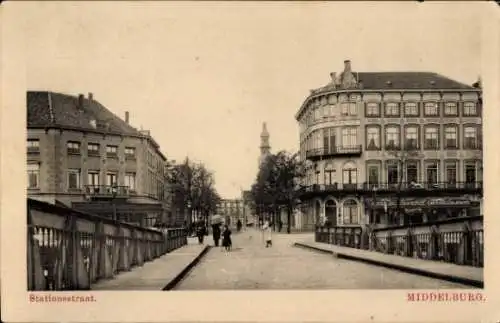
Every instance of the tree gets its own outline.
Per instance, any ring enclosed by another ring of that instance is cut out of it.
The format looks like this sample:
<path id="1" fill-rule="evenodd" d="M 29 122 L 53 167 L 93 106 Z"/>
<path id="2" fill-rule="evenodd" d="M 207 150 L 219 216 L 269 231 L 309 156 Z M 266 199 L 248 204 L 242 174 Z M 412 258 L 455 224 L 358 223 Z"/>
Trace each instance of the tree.
<path id="1" fill-rule="evenodd" d="M 251 193 L 255 205 L 263 205 L 265 210 L 276 211 L 279 206 L 283 206 L 287 209 L 288 226 L 287 230 L 290 234 L 291 216 L 294 208 L 297 204 L 299 190 L 298 189 L 298 180 L 304 175 L 304 168 L 302 163 L 298 158 L 298 154 L 291 154 L 285 151 L 281 151 L 276 154 L 268 156 L 261 166 L 257 175 L 256 181 L 252 187 Z"/>
<path id="2" fill-rule="evenodd" d="M 170 168 L 168 179 L 169 184 L 175 188 L 183 207 L 187 206 L 189 211 L 193 210 L 198 211 L 207 219 L 209 214 L 215 212 L 217 205 L 220 201 L 220 197 L 215 188 L 215 181 L 213 173 L 206 168 L 202 163 L 193 163 L 187 157 L 182 164 L 174 165 Z M 188 212 L 187 221 L 188 226 L 191 222 L 191 212 Z"/>

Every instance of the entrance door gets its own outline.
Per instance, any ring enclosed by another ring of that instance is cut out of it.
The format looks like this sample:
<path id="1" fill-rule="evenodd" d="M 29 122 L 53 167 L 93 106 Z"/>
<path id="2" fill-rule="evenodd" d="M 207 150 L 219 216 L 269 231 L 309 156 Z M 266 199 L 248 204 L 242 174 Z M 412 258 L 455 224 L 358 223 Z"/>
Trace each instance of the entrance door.
<path id="1" fill-rule="evenodd" d="M 328 200 L 325 205 L 325 215 L 327 220 L 331 227 L 335 227 L 337 224 L 337 209 L 335 201 L 331 200 Z"/>

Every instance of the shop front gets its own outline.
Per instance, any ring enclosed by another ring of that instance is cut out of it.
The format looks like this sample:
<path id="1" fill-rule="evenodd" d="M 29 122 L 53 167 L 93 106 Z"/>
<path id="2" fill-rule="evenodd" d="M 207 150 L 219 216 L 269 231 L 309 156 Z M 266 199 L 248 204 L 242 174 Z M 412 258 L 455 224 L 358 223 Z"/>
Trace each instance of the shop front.
<path id="1" fill-rule="evenodd" d="M 410 224 L 430 223 L 451 218 L 481 215 L 479 198 L 473 197 L 451 197 L 441 198 L 443 197 L 411 198 L 405 197 L 400 199 L 398 208 L 398 200 L 395 197 L 375 199 L 371 198 L 365 198 L 365 212 L 369 215 L 369 223 L 377 225 L 403 225 L 404 215 L 406 215 Z"/>

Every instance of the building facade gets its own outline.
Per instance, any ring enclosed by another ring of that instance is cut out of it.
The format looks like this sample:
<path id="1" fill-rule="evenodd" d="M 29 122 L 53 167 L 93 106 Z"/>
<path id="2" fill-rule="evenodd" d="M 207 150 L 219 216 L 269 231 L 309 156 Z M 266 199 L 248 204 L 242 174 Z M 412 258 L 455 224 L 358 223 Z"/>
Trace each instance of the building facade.
<path id="1" fill-rule="evenodd" d="M 306 163 L 307 174 L 303 181 L 302 205 L 295 217 L 302 228 L 313 228 L 316 224 L 327 223 L 333 226 L 391 225 L 402 221 L 391 216 L 396 208 L 412 215 L 412 222 L 426 221 L 434 217 L 450 217 L 481 212 L 482 190 L 482 98 L 480 86 L 468 86 L 435 73 L 419 72 L 382 72 L 358 73 L 351 70 L 351 62 L 346 60 L 342 74 L 331 73 L 331 80 L 326 86 L 313 90 L 303 103 L 296 116 L 300 129 L 300 158 Z"/>
<path id="2" fill-rule="evenodd" d="M 245 220 L 246 212 L 245 204 L 243 199 L 222 199 L 217 207 L 217 214 L 221 215 L 224 219 L 224 223 L 231 227 L 235 227 L 239 219 L 244 226 L 246 222 Z"/>
<path id="3" fill-rule="evenodd" d="M 140 131 L 130 126 L 128 111 L 123 121 L 94 99 L 92 93 L 86 98 L 82 94 L 75 96 L 51 92 L 29 91 L 27 95 L 27 147 L 28 197 L 56 204 L 62 204 L 76 209 L 149 227 L 156 225 L 169 223 L 170 214 L 169 201 L 166 191 L 166 158 L 148 131 Z"/>

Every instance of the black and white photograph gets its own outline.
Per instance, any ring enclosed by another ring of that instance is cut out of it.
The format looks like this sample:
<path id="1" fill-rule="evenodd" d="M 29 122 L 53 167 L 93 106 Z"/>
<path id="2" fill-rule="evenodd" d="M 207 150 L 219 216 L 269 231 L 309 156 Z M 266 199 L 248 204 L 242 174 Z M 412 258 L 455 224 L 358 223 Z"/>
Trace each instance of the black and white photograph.
<path id="1" fill-rule="evenodd" d="M 27 180 L 13 179 L 23 185 L 26 219 L 16 209 L 26 249 L 16 249 L 19 261 L 26 259 L 23 285 L 29 296 L 29 305 L 78 303 L 80 307 L 99 305 L 101 292 L 118 292 L 119 297 L 138 291 L 189 299 L 187 292 L 333 291 L 330 302 L 342 302 L 342 293 L 399 292 L 399 299 L 410 309 L 412 303 L 470 308 L 463 318 L 485 318 L 477 304 L 486 304 L 486 260 L 485 235 L 485 213 L 496 212 L 486 206 L 485 189 L 494 186 L 494 163 L 486 163 L 488 135 L 483 125 L 497 103 L 485 98 L 486 88 L 499 85 L 486 66 L 485 55 L 485 31 L 490 5 L 467 2 L 308 2 L 292 1 L 154 2 L 58 1 L 14 3 L 5 2 L 1 7 L 11 7 L 9 22 L 23 31 L 16 46 L 23 49 L 23 90 L 24 105 L 13 107 L 24 121 L 15 150 Z M 386 317 L 409 318 L 386 302 Z M 457 313 L 441 309 L 440 319 L 459 317 Z M 289 308 L 271 300 L 262 306 Z M 230 303 L 211 309 L 217 312 L 231 309 Z M 133 302 L 149 303 L 149 296 L 141 296 Z M 202 312 L 182 317 L 202 320 Z M 161 310 L 161 301 L 154 301 L 155 310 Z M 145 310 L 144 320 L 155 314 Z M 188 311 L 197 312 L 194 302 Z M 120 305 L 126 311 L 129 301 Z"/>

